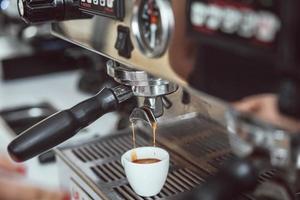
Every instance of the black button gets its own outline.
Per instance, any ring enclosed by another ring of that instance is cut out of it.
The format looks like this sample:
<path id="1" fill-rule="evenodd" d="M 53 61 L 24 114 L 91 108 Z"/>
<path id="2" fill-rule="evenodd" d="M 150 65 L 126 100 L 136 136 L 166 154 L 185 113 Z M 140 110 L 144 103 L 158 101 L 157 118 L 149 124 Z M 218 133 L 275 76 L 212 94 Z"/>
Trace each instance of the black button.
<path id="1" fill-rule="evenodd" d="M 117 40 L 115 44 L 115 48 L 118 50 L 118 54 L 123 57 L 127 58 L 131 58 L 131 52 L 134 50 L 133 45 L 131 41 L 130 34 L 130 29 L 127 27 L 122 26 L 118 26 L 118 33 Z"/>

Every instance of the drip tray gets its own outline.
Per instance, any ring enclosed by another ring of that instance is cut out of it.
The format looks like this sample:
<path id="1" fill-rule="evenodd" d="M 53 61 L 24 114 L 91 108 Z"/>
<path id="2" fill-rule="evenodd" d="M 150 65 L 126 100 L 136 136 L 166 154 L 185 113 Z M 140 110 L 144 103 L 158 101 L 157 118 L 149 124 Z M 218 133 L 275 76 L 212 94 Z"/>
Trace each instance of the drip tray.
<path id="1" fill-rule="evenodd" d="M 101 197 L 105 199 L 130 200 L 144 200 L 148 199 L 152 200 L 161 199 L 180 199 L 180 196 L 200 186 L 221 167 L 225 160 L 234 156 L 230 151 L 227 137 L 224 128 L 214 122 L 200 116 L 199 117 L 179 121 L 159 126 L 157 134 L 157 145 L 169 151 L 171 160 L 168 178 L 164 187 L 160 193 L 154 197 L 144 198 L 137 195 L 133 192 L 127 181 L 122 167 L 120 161 L 121 155 L 132 148 L 131 131 L 127 130 L 105 138 L 95 139 L 83 144 L 74 144 L 58 149 L 58 155 L 88 184 Z M 152 139 L 151 133 L 137 129 L 137 146 L 147 146 L 151 145 Z M 272 172 L 266 172 L 261 179 L 263 181 L 272 177 Z M 253 199 L 248 194 L 239 199 Z"/>
<path id="2" fill-rule="evenodd" d="M 105 194 L 108 199 L 118 199 L 122 200 L 126 199 L 131 200 L 156 199 L 165 199 L 176 196 L 177 194 L 189 191 L 203 183 L 208 174 L 204 171 L 198 169 L 183 159 L 169 151 L 171 157 L 169 174 L 165 186 L 159 194 L 150 198 L 144 198 L 135 194 L 127 182 L 123 168 L 120 161 L 120 158 L 123 153 L 132 148 L 131 133 L 128 131 L 105 138 L 103 138 L 98 141 L 92 141 L 80 146 L 62 149 L 63 156 L 68 158 L 71 162 L 73 167 L 75 167 L 86 175 L 86 178 L 91 180 L 95 183 L 101 194 Z M 139 134 L 144 136 L 137 137 L 137 146 L 149 146 L 147 141 L 151 141 L 151 138 L 144 133 L 142 135 L 140 130 Z M 161 145 L 160 144 L 161 148 L 167 148 Z"/>

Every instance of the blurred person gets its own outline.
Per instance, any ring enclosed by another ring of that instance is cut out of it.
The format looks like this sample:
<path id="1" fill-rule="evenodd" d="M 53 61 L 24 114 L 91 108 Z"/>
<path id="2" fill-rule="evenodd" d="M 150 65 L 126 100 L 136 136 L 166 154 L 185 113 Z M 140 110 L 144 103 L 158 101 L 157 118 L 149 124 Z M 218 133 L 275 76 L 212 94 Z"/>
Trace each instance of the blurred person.
<path id="1" fill-rule="evenodd" d="M 300 132 L 300 119 L 291 118 L 291 117 L 284 115 L 279 111 L 278 106 L 278 96 L 274 94 L 258 94 L 260 95 L 255 95 L 244 98 L 241 100 L 234 103 L 233 106 L 238 110 L 242 112 L 244 112 L 252 114 L 257 117 L 274 125 L 289 131 L 294 132 Z"/>
<path id="2" fill-rule="evenodd" d="M 36 186 L 30 185 L 22 180 L 22 178 L 26 173 L 26 168 L 22 165 L 12 163 L 4 154 L 0 154 L 0 200 L 70 200 L 70 195 L 65 192 L 53 191 L 42 189 Z"/>
<path id="3" fill-rule="evenodd" d="M 261 119 L 272 124 L 292 132 L 300 132 L 300 120 L 295 119 L 280 113 L 277 106 L 278 98 L 275 94 L 265 93 L 266 91 L 271 92 L 276 92 L 280 79 L 273 79 L 278 75 L 272 63 L 267 66 L 264 62 L 264 68 L 261 67 L 261 63 L 257 62 L 250 57 L 238 57 L 230 51 L 225 51 L 221 49 L 210 47 L 209 45 L 200 47 L 193 37 L 186 37 L 186 19 L 187 11 L 185 8 L 186 0 L 181 1 L 175 1 L 173 5 L 176 15 L 175 14 L 176 24 L 174 34 L 171 41 L 170 48 L 170 63 L 176 73 L 182 78 L 188 81 L 191 86 L 201 91 L 220 98 L 229 102 L 233 102 L 234 107 L 240 111 L 252 114 Z M 253 95 L 251 94 L 263 93 L 259 95 Z"/>

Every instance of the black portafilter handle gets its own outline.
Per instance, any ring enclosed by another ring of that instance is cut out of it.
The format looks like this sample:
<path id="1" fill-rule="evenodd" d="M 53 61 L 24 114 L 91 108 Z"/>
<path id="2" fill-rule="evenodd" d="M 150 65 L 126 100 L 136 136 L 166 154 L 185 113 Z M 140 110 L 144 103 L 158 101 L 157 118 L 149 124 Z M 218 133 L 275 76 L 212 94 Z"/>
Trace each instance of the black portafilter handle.
<path id="1" fill-rule="evenodd" d="M 197 190 L 193 191 L 186 199 L 193 200 L 217 200 L 234 199 L 243 193 L 251 191 L 256 188 L 258 183 L 257 179 L 258 175 L 258 172 L 252 163 L 249 161 L 238 158 L 234 158 L 226 163 L 225 164 L 216 175 L 212 177 L 206 182 Z"/>
<path id="2" fill-rule="evenodd" d="M 80 130 L 96 120 L 103 115 L 116 109 L 118 104 L 130 98 L 132 95 L 131 89 L 124 86 L 119 86 L 113 89 L 104 88 L 104 89 L 94 96 L 80 103 L 69 109 L 61 111 L 49 117 L 23 132 L 8 145 L 8 151 L 13 160 L 17 162 L 25 161 L 54 147 L 65 141 L 75 135 Z"/>

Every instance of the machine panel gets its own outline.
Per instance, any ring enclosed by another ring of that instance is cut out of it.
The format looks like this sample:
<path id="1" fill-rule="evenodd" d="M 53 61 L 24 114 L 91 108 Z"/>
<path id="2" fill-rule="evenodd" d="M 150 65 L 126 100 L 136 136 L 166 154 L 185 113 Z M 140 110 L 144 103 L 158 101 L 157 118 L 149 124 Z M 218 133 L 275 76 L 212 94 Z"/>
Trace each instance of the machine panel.
<path id="1" fill-rule="evenodd" d="M 85 12 L 91 14 L 110 17 L 115 19 L 122 20 L 124 16 L 124 0 L 81 0 L 80 3 L 80 9 Z"/>
<path id="2" fill-rule="evenodd" d="M 155 11 L 147 16 L 143 16 L 150 10 L 145 10 L 148 5 L 144 3 L 149 1 L 138 0 L 136 1 L 124 1 L 125 15 L 122 21 L 108 17 L 98 16 L 100 12 L 93 12 L 93 18 L 85 20 L 75 20 L 53 24 L 53 33 L 58 36 L 96 52 L 105 56 L 111 58 L 127 66 L 145 70 L 164 78 L 167 78 L 179 83 L 184 84 L 183 78 L 185 73 L 178 73 L 176 69 L 180 57 L 176 56 L 173 52 L 179 53 L 186 50 L 182 45 L 186 45 L 184 34 L 185 30 L 180 28 L 185 21 L 175 19 L 183 17 L 185 13 L 186 1 L 181 1 L 175 4 L 171 1 L 165 0 L 157 0 L 155 6 Z M 120 55 L 116 45 L 120 33 L 118 30 L 120 26 L 130 29 L 128 36 L 133 45 L 131 52 L 130 58 Z M 152 29 L 157 29 L 156 31 L 150 30 L 151 24 L 151 17 L 153 22 Z M 144 10 L 140 10 L 140 5 L 144 5 Z M 186 69 L 193 68 L 190 64 Z M 162 12 L 159 8 L 160 6 L 164 8 Z M 171 12 L 165 12 L 166 9 Z M 144 17 L 144 21 L 140 20 Z M 151 37 L 151 32 L 154 32 Z M 81 4 L 81 9 L 83 9 Z"/>

